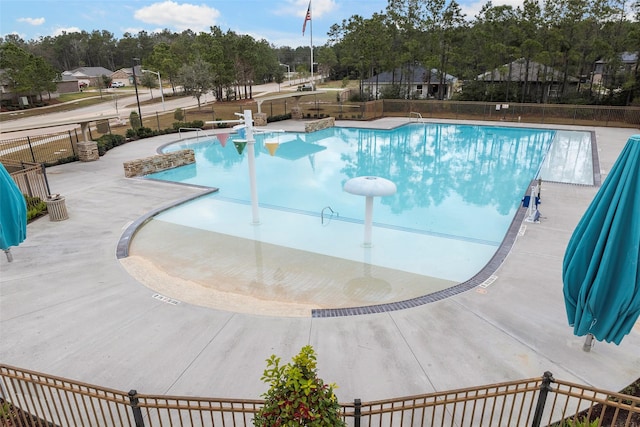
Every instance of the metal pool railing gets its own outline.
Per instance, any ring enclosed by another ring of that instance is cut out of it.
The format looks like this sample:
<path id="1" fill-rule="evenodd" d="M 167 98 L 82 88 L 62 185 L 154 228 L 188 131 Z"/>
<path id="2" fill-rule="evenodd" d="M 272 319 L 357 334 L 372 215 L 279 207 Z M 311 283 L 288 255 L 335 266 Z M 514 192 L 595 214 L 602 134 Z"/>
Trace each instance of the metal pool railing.
<path id="1" fill-rule="evenodd" d="M 347 425 L 356 427 L 367 426 L 555 426 L 559 427 L 585 425 L 638 427 L 640 420 L 640 398 L 593 388 L 554 379 L 548 371 L 542 377 L 392 399 L 365 402 L 355 399 L 353 403 L 342 404 L 342 415 Z M 124 392 L 0 364 L 0 396 L 4 401 L 0 406 L 0 426 L 139 426 L 251 426 L 255 415 L 263 405 L 263 400 L 227 399 L 165 396 L 138 394 L 135 390 Z"/>

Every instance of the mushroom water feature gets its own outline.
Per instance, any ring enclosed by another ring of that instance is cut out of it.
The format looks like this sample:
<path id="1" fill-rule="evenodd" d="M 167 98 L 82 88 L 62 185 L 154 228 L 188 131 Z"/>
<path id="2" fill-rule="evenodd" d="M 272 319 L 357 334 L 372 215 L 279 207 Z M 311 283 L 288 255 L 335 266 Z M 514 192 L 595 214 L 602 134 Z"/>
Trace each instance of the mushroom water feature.
<path id="1" fill-rule="evenodd" d="M 372 238 L 371 240 L 372 228 L 373 198 L 377 196 L 381 197 L 386 196 L 394 195 L 397 190 L 396 185 L 391 181 L 384 178 L 373 176 L 363 176 L 353 178 L 347 181 L 342 189 L 350 194 L 366 196 L 365 217 L 365 226 L 363 247 L 372 247 Z"/>

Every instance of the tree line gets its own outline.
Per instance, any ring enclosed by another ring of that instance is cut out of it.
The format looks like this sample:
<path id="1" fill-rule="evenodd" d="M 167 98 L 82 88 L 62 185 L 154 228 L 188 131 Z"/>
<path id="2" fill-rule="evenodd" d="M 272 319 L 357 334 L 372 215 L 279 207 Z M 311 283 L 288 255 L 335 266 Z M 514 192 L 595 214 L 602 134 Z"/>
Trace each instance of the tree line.
<path id="1" fill-rule="evenodd" d="M 509 77 L 500 85 L 479 76 L 496 69 L 505 77 L 510 76 L 512 63 L 517 60 L 528 64 L 536 62 L 557 71 L 562 76 L 554 102 L 632 104 L 640 99 L 640 73 L 637 58 L 633 69 L 624 69 L 621 54 L 628 52 L 637 55 L 640 49 L 640 0 L 524 0 L 522 7 L 494 6 L 489 0 L 475 17 L 466 17 L 455 0 L 389 0 L 386 9 L 367 18 L 355 15 L 330 27 L 327 44 L 313 49 L 318 73 L 333 79 L 366 79 L 385 71 L 397 71 L 398 90 L 384 96 L 411 97 L 407 84 L 402 87 L 402 76 L 408 76 L 417 65 L 434 70 L 442 84 L 449 74 L 464 82 L 463 90 L 456 97 L 466 100 L 525 102 L 539 102 L 531 91 L 533 76 L 525 76 L 525 82 L 513 83 Z M 207 32 L 195 33 L 191 31 L 125 34 L 118 40 L 108 31 L 76 32 L 25 41 L 14 35 L 6 35 L 0 46 L 0 68 L 5 70 L 5 79 L 16 83 L 14 90 L 21 92 L 30 86 L 33 94 L 51 89 L 45 81 L 55 74 L 81 66 L 100 66 L 113 70 L 135 66 L 133 58 L 139 58 L 142 67 L 159 72 L 175 89 L 178 85 L 197 96 L 213 89 L 217 99 L 251 98 L 253 85 L 271 81 L 283 82 L 286 69 L 309 74 L 310 52 L 308 47 L 276 47 L 268 42 L 214 26 Z M 603 65 L 603 80 L 597 84 L 593 79 L 598 63 Z M 578 84 L 569 84 L 571 78 L 578 78 Z M 439 90 L 436 97 L 441 98 L 445 95 Z"/>

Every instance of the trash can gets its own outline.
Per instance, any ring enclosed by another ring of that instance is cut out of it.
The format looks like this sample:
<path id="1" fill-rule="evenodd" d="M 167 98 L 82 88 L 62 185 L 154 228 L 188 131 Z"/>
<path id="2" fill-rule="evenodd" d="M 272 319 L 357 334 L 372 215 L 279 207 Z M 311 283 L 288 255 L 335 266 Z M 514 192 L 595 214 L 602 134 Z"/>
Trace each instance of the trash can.
<path id="1" fill-rule="evenodd" d="M 45 201 L 49 215 L 50 221 L 60 221 L 68 219 L 68 215 L 65 202 L 65 197 L 58 195 L 50 195 Z"/>

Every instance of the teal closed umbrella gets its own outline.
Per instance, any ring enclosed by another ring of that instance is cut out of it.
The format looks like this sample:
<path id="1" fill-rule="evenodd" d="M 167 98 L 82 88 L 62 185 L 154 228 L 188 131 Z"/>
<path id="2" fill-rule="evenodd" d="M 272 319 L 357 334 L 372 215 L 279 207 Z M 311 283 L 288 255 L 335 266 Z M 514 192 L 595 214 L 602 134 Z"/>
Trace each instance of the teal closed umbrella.
<path id="1" fill-rule="evenodd" d="M 26 231 L 27 213 L 25 200 L 23 195 L 3 165 L 0 162 L 0 247 L 7 255 L 8 261 L 12 260 L 9 251 L 10 246 L 16 246 L 26 239 Z"/>
<path id="2" fill-rule="evenodd" d="M 578 336 L 587 335 L 587 344 L 592 339 L 620 344 L 624 336 L 629 333 L 640 314 L 640 135 L 634 135 L 629 139 L 606 179 L 574 231 L 564 256 L 563 267 L 564 297 L 569 324 L 574 327 L 574 334 Z M 588 351 L 590 346 L 585 345 L 584 349 Z"/>

